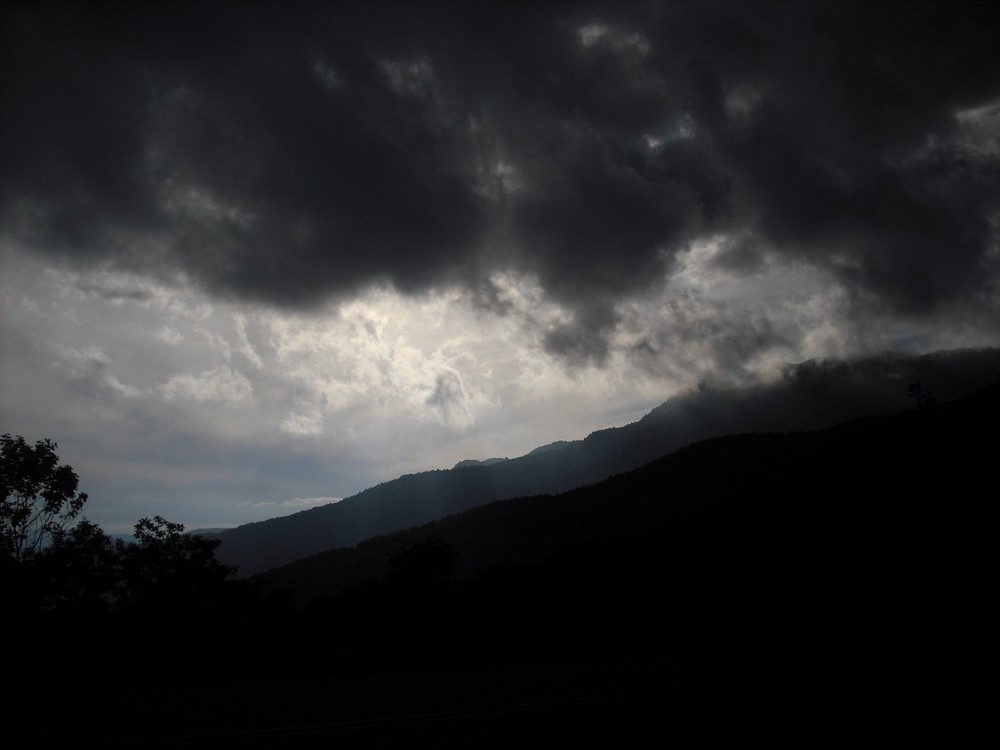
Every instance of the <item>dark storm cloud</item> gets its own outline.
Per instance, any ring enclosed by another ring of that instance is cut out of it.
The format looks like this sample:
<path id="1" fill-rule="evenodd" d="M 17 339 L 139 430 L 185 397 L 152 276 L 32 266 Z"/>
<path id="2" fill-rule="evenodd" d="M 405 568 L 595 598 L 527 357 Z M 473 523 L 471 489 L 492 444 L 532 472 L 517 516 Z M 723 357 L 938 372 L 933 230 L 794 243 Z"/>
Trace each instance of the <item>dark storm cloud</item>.
<path id="1" fill-rule="evenodd" d="M 707 309 L 701 302 L 688 296 L 677 295 L 667 301 L 660 313 L 661 326 L 647 332 L 632 345 L 631 360 L 636 366 L 652 373 L 680 380 L 691 374 L 721 374 L 731 382 L 746 382 L 754 379 L 745 365 L 766 351 L 789 344 L 762 312 L 740 308 Z M 641 323 L 628 320 L 626 315 L 625 326 L 642 330 Z"/>
<path id="2" fill-rule="evenodd" d="M 948 305 L 979 303 L 995 319 L 989 291 L 996 278 L 1000 156 L 963 137 L 956 115 L 1000 98 L 1000 59 L 995 12 L 988 3 L 860 3 L 670 2 L 627 4 L 428 3 L 234 4 L 123 6 L 8 5 L 3 18 L 2 222 L 10 237 L 84 260 L 155 271 L 177 268 L 216 293 L 300 308 L 383 281 L 413 292 L 452 282 L 483 292 L 494 269 L 530 271 L 573 318 L 543 335 L 546 346 L 575 362 L 601 362 L 619 317 L 615 304 L 669 274 L 674 254 L 698 237 L 725 232 L 755 238 L 719 258 L 730 267 L 752 268 L 759 252 L 774 252 L 827 269 L 856 292 L 856 303 L 889 313 L 926 314 Z"/>
<path id="3" fill-rule="evenodd" d="M 912 409 L 923 397 L 945 402 L 965 396 L 995 382 L 1000 371 L 1000 349 L 966 349 L 939 352 L 918 356 L 895 353 L 885 353 L 846 360 L 812 360 L 784 367 L 781 379 L 770 383 L 735 388 L 704 382 L 697 388 L 672 398 L 652 412 L 691 442 L 719 435 L 753 431 L 780 432 L 816 429 L 875 414 Z M 900 466 L 897 471 L 911 471 L 911 466 Z"/>

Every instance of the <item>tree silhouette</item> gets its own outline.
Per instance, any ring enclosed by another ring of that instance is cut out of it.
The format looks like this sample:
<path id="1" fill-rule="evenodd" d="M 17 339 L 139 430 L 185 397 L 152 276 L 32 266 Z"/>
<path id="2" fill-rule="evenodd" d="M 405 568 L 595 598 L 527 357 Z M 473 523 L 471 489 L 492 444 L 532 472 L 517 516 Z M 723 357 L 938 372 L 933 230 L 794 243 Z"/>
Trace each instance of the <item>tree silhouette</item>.
<path id="1" fill-rule="evenodd" d="M 118 593 L 119 607 L 160 610 L 168 610 L 172 612 L 189 611 L 203 607 L 217 596 L 222 585 L 234 570 L 215 559 L 215 550 L 220 541 L 184 533 L 184 526 L 157 515 L 153 519 L 143 518 L 134 527 L 135 542 L 118 546 L 121 559 L 121 581 Z"/>
<path id="2" fill-rule="evenodd" d="M 115 542 L 95 523 L 83 519 L 68 530 L 61 530 L 55 534 L 51 545 L 35 560 L 40 583 L 42 606 L 50 610 L 101 613 L 109 611 L 117 603 L 117 592 L 121 576 L 121 542 Z"/>
<path id="3" fill-rule="evenodd" d="M 142 519 L 134 525 L 135 541 L 127 543 L 111 539 L 98 525 L 79 517 L 88 497 L 78 490 L 78 476 L 70 466 L 60 464 L 54 441 L 43 439 L 30 446 L 23 437 L 4 434 L 0 443 L 0 486 L 4 495 L 0 511 L 0 546 L 1 600 L 24 611 L 59 613 L 102 613 L 121 612 L 180 615 L 198 612 L 224 598 L 223 586 L 235 570 L 219 562 L 214 555 L 219 541 L 185 534 L 183 525 L 158 516 Z"/>
<path id="4" fill-rule="evenodd" d="M 59 464 L 59 459 L 55 452 L 57 444 L 47 439 L 39 440 L 31 447 L 23 437 L 4 434 L 0 439 L 0 489 L 3 499 L 0 509 L 0 543 L 4 556 L 19 561 L 36 554 L 57 535 L 66 530 L 82 510 L 87 498 L 85 493 L 77 492 L 78 477 L 71 467 Z"/>

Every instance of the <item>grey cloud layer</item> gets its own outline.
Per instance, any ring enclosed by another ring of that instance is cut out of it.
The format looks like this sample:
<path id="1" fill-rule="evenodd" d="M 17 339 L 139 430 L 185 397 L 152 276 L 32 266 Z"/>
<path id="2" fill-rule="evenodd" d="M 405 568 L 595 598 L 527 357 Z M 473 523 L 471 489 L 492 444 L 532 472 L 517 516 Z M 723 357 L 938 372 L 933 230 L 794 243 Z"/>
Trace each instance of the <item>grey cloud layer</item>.
<path id="1" fill-rule="evenodd" d="M 1000 154 L 992 128 L 1000 101 L 1000 24 L 988 3 L 667 3 L 620 4 L 434 3 L 231 4 L 76 7 L 40 4 L 3 10 L 0 218 L 9 239 L 80 259 L 165 275 L 181 272 L 217 294 L 301 309 L 385 281 L 408 293 L 454 283 L 467 285 L 489 307 L 493 271 L 530 272 L 572 318 L 541 333 L 546 347 L 576 362 L 603 362 L 611 330 L 622 323 L 618 303 L 668 276 L 677 253 L 699 236 L 740 238 L 718 262 L 751 272 L 766 253 L 812 264 L 849 289 L 857 311 L 919 316 L 959 307 L 996 324 L 1000 179 Z M 765 323 L 754 325 L 754 342 L 772 336 Z"/>

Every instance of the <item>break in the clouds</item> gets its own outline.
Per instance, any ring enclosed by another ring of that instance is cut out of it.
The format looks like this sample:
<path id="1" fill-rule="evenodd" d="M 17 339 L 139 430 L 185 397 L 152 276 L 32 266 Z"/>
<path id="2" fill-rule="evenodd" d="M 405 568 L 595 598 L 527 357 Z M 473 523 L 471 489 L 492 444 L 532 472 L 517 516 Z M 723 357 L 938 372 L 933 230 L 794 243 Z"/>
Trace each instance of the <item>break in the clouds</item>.
<path id="1" fill-rule="evenodd" d="M 744 383 L 777 372 L 783 362 L 881 349 L 996 344 L 1000 321 L 1000 49 L 995 9 L 981 2 L 667 2 L 627 3 L 320 3 L 102 4 L 7 3 L 0 34 L 0 239 L 4 268 L 3 373 L 5 429 L 52 436 L 100 431 L 107 477 L 161 474 L 183 490 L 232 484 L 219 494 L 257 493 L 247 504 L 347 494 L 382 476 L 358 445 L 380 445 L 386 473 L 519 450 L 638 414 L 677 389 L 705 379 Z M 174 476 L 153 455 L 177 457 Z M 126 447 L 142 443 L 149 466 Z M 290 455 L 279 467 L 260 457 Z"/>

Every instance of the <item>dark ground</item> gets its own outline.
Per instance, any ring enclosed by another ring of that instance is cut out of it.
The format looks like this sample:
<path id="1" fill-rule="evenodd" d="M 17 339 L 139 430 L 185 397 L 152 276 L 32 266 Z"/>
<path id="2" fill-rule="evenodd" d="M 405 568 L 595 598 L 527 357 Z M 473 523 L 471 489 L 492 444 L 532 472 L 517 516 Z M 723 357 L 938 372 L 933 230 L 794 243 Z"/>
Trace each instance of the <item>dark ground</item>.
<path id="1" fill-rule="evenodd" d="M 785 653 L 719 654 L 686 663 L 629 660 L 498 665 L 466 669 L 335 676 L 321 679 L 156 684 L 149 680 L 116 686 L 63 685 L 21 694 L 5 705 L 12 710 L 9 732 L 15 725 L 26 730 L 17 747 L 255 748 L 384 747 L 566 747 L 597 744 L 627 747 L 674 741 L 757 736 L 792 742 L 834 739 L 842 741 L 897 740 L 915 729 L 927 738 L 943 728 L 902 698 L 904 692 L 927 696 L 919 684 L 890 683 L 878 676 L 879 668 L 848 655 L 838 655 L 836 663 Z"/>

